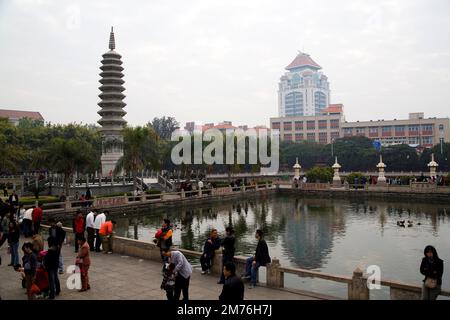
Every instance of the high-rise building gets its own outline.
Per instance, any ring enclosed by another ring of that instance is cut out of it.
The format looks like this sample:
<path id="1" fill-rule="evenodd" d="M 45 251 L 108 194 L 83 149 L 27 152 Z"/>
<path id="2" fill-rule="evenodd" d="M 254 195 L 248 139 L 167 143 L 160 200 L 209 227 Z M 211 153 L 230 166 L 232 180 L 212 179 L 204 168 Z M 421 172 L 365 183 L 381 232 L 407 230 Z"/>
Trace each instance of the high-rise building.
<path id="1" fill-rule="evenodd" d="M 109 51 L 102 55 L 103 57 L 100 76 L 103 77 L 98 81 L 102 84 L 99 88 L 101 92 L 99 96 L 102 100 L 97 104 L 102 108 L 98 113 L 102 118 L 97 122 L 102 126 L 100 130 L 102 137 L 102 154 L 101 158 L 102 170 L 102 175 L 107 176 L 112 175 L 116 167 L 117 162 L 123 155 L 123 138 L 122 131 L 126 123 L 123 118 L 126 113 L 123 109 L 126 105 L 122 100 L 126 97 L 122 92 L 126 89 L 123 87 L 124 81 L 123 79 L 121 55 L 115 51 L 115 40 L 112 27 L 111 29 L 109 44 Z"/>
<path id="2" fill-rule="evenodd" d="M 328 78 L 320 71 L 321 66 L 316 63 L 308 54 L 300 52 L 290 64 L 285 68 L 287 71 L 280 79 L 278 93 L 278 97 L 279 117 L 304 116 L 312 116 L 319 115 L 330 104 L 330 95 Z"/>

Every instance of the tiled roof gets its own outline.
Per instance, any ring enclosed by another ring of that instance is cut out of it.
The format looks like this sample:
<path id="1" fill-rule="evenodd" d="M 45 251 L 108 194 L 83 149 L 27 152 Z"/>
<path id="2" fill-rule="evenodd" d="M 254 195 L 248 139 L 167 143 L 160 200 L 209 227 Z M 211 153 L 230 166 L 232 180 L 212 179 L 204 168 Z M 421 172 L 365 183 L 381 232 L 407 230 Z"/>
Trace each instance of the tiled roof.
<path id="1" fill-rule="evenodd" d="M 27 111 L 14 110 L 0 109 L 0 118 L 17 119 L 25 118 L 29 118 L 33 120 L 45 120 L 39 112 Z"/>
<path id="2" fill-rule="evenodd" d="M 305 53 L 299 53 L 296 57 L 285 69 L 288 70 L 304 66 L 309 66 L 314 68 L 321 69 L 321 66 L 319 65 L 314 61 L 313 61 L 309 55 Z"/>

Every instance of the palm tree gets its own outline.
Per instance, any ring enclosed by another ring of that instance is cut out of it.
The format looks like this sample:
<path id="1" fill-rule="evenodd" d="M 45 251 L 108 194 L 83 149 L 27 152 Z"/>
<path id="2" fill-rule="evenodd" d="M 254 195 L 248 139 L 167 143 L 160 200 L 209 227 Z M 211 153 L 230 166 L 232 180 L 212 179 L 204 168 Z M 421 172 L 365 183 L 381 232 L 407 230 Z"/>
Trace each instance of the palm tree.
<path id="1" fill-rule="evenodd" d="M 64 182 L 65 194 L 69 195 L 70 182 L 74 173 L 78 171 L 82 172 L 93 165 L 91 164 L 98 162 L 96 158 L 97 153 L 94 149 L 91 144 L 79 138 L 72 138 L 68 139 L 58 138 L 53 138 L 45 151 L 48 167 L 53 171 L 64 174 Z"/>
<path id="2" fill-rule="evenodd" d="M 137 176 L 140 171 L 146 168 L 150 168 L 157 169 L 159 166 L 160 151 L 159 144 L 159 139 L 154 129 L 147 125 L 143 127 L 126 127 L 123 131 L 123 138 L 124 140 L 123 145 L 124 155 L 119 160 L 116 166 L 115 171 L 116 175 L 124 170 L 132 174 L 134 185 L 134 189 L 137 189 Z"/>

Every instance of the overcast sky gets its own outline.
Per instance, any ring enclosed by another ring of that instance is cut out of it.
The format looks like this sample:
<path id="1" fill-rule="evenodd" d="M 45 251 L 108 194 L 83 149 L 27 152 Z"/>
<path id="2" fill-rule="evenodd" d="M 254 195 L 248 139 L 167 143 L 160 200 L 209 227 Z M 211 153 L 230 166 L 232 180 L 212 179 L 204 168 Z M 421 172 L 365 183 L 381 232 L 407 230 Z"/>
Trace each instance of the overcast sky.
<path id="1" fill-rule="evenodd" d="M 449 117 L 450 110 L 450 0 L 341 1 L 225 0 L 93 1 L 0 0 L 0 108 L 40 111 L 46 120 L 55 123 L 83 122 L 94 123 L 98 120 L 100 56 L 107 51 L 110 27 L 114 26 L 117 50 L 122 56 L 125 77 L 127 121 L 133 125 L 143 124 L 157 116 L 173 116 L 184 125 L 186 121 L 218 122 L 226 119 L 236 124 L 269 125 L 269 118 L 277 115 L 277 86 L 284 69 L 295 57 L 299 50 L 309 53 L 330 79 L 331 103 L 343 103 L 347 121 L 406 118 L 409 112 L 425 111 L 425 116 Z"/>

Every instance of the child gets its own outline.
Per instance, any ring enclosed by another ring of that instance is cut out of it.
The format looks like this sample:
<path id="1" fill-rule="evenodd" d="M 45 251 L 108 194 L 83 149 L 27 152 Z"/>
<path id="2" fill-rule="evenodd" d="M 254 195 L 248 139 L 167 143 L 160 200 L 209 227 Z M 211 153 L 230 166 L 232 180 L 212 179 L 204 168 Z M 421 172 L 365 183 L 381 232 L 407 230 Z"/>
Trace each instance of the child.
<path id="1" fill-rule="evenodd" d="M 163 280 L 161 284 L 161 289 L 167 290 L 166 291 L 166 295 L 168 300 L 170 301 L 174 301 L 175 277 L 176 278 L 174 271 L 175 267 L 175 263 L 170 263 L 167 269 L 165 270 Z"/>
<path id="2" fill-rule="evenodd" d="M 38 260 L 38 264 L 36 272 L 35 280 L 35 284 L 37 285 L 40 290 L 41 295 L 36 296 L 38 299 L 47 297 L 49 292 L 49 283 L 48 274 L 43 264 L 44 258 L 47 252 L 48 251 L 42 251 L 39 253 Z"/>

